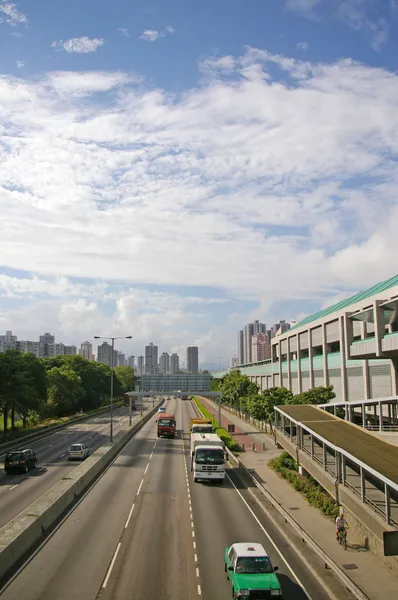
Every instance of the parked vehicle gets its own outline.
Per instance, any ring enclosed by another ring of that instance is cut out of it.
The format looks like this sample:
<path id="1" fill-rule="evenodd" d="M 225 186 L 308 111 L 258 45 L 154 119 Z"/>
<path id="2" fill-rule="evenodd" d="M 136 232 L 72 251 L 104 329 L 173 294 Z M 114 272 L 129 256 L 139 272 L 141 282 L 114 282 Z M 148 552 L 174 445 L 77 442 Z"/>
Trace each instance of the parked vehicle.
<path id="1" fill-rule="evenodd" d="M 89 456 L 89 449 L 85 444 L 81 443 L 77 443 L 71 445 L 68 450 L 68 460 L 83 460 Z"/>
<path id="2" fill-rule="evenodd" d="M 157 437 L 169 437 L 174 438 L 176 431 L 176 422 L 174 414 L 169 414 L 165 413 L 158 417 L 157 424 Z"/>
<path id="3" fill-rule="evenodd" d="M 193 477 L 195 482 L 202 480 L 217 480 L 222 483 L 225 478 L 225 463 L 227 459 L 226 455 L 224 442 L 215 434 L 192 433 L 191 438 L 191 446 L 190 450 L 191 464 L 191 471 L 193 471 Z"/>
<path id="4" fill-rule="evenodd" d="M 31 469 L 35 468 L 37 464 L 37 459 L 36 455 L 34 451 L 30 449 L 21 449 L 8 452 L 5 457 L 4 468 L 7 474 L 10 474 L 14 472 L 22 472 L 27 473 Z"/>
<path id="5" fill-rule="evenodd" d="M 281 586 L 278 578 L 275 572 L 279 568 L 273 566 L 269 557 L 263 546 L 258 543 L 236 543 L 226 548 L 224 558 L 225 569 L 228 578 L 231 584 L 233 598 L 238 598 L 241 600 L 249 600 L 252 598 L 258 600 L 276 597 L 281 598 L 282 594 Z"/>

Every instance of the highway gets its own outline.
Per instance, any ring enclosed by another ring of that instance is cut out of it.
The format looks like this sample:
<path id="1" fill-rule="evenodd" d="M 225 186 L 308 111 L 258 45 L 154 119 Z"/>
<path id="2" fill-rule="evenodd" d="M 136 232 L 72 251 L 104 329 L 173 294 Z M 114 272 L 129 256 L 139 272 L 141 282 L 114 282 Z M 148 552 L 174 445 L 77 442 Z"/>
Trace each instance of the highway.
<path id="1" fill-rule="evenodd" d="M 15 446 L 32 448 L 36 453 L 38 461 L 38 467 L 25 474 L 13 474 L 7 475 L 4 470 L 4 454 L 0 455 L 0 527 L 6 524 L 56 483 L 71 470 L 77 466 L 80 462 L 67 460 L 67 450 L 72 443 L 81 442 L 86 444 L 92 453 L 109 439 L 110 419 L 110 413 L 106 412 L 82 422 L 74 424 L 61 430 L 36 441 L 16 441 Z M 114 410 L 114 435 L 128 423 L 128 407 L 122 407 Z"/>
<path id="2" fill-rule="evenodd" d="M 279 569 L 278 573 L 283 587 L 283 600 L 326 600 L 330 598 L 321 582 L 287 543 L 282 533 L 258 506 L 230 468 L 224 485 L 194 483 L 189 469 L 188 442 L 189 420 L 193 413 L 190 401 L 172 400 L 165 402 L 166 410 L 175 412 L 179 433 L 175 440 L 156 439 L 155 416 L 147 422 L 65 520 L 3 591 L 2 598 L 6 600 L 117 600 L 136 598 L 176 599 L 187 600 L 203 598 L 222 600 L 232 598 L 231 590 L 225 575 L 223 559 L 225 546 L 237 541 L 254 541 L 262 543 Z M 334 598 L 347 598 L 343 588 Z"/>

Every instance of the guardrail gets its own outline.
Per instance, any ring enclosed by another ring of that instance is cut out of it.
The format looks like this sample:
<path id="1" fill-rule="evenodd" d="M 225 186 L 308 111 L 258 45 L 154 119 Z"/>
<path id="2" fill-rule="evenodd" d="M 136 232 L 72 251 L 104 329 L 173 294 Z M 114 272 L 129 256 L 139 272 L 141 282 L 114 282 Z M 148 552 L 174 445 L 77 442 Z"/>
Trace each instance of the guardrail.
<path id="1" fill-rule="evenodd" d="M 118 432 L 113 443 L 108 442 L 102 446 L 83 463 L 68 473 L 68 477 L 60 481 L 11 521 L 0 529 L 0 584 L 5 584 L 14 571 L 24 560 L 28 559 L 33 550 L 41 544 L 60 522 L 73 508 L 80 497 L 97 481 L 100 476 L 110 465 L 132 438 L 155 413 L 164 400 L 163 399 L 127 431 Z"/>
<path id="2" fill-rule="evenodd" d="M 278 502 L 272 495 L 262 484 L 230 450 L 226 448 L 229 457 L 238 468 L 242 470 L 248 478 L 252 481 L 262 494 L 288 523 L 292 526 L 299 535 L 322 561 L 326 568 L 330 568 L 348 590 L 359 600 L 371 600 L 342 570 L 326 553 L 317 543 L 292 517 Z M 193 403 L 194 408 L 202 418 L 203 415 L 198 407 Z"/>
<path id="3" fill-rule="evenodd" d="M 8 450 L 24 445 L 25 441 L 31 442 L 37 439 L 41 439 L 46 437 L 73 424 L 81 422 L 105 413 L 110 410 L 110 405 L 107 406 L 89 414 L 91 415 L 86 415 L 73 418 L 66 422 L 56 425 L 49 425 L 39 431 L 34 432 L 30 434 L 22 435 L 17 437 L 12 440 L 0 443 L 0 455 L 7 453 Z M 114 404 L 114 410 L 121 407 L 121 406 Z"/>

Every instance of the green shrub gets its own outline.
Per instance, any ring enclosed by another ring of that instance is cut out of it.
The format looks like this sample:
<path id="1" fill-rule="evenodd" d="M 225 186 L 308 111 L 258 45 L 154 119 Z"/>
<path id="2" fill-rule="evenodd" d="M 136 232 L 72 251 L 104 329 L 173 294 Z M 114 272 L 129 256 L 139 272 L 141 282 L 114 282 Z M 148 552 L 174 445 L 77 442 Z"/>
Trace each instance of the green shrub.
<path id="1" fill-rule="evenodd" d="M 304 495 L 311 505 L 321 510 L 326 515 L 336 519 L 339 513 L 338 506 L 334 500 L 319 484 L 314 478 L 301 476 L 298 472 L 298 466 L 295 460 L 287 453 L 283 452 L 280 456 L 272 460 L 269 464 L 270 467 L 281 475 L 285 479 L 299 492 Z"/>

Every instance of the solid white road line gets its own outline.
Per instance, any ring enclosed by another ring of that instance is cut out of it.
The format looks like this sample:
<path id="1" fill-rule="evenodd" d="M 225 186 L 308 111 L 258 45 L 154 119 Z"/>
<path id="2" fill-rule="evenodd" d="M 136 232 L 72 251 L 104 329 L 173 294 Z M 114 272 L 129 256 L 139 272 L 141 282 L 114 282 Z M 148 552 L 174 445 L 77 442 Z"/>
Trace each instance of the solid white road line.
<path id="1" fill-rule="evenodd" d="M 10 491 L 16 488 L 19 484 L 17 484 L 13 485 L 13 486 L 9 488 L 9 492 Z"/>
<path id="2" fill-rule="evenodd" d="M 133 503 L 133 504 L 130 511 L 125 525 L 125 529 L 127 529 L 128 526 L 134 509 L 135 505 L 135 503 Z"/>
<path id="3" fill-rule="evenodd" d="M 263 532 L 276 551 L 288 568 L 306 595 L 308 600 L 312 600 L 311 596 L 310 596 L 305 587 L 293 569 L 289 564 L 260 521 L 243 496 L 227 473 L 226 472 L 226 476 L 234 488 L 249 511 L 252 515 Z"/>
<path id="4" fill-rule="evenodd" d="M 117 547 L 110 565 L 107 573 L 106 577 L 102 586 L 104 588 L 106 588 L 108 582 L 114 565 L 119 551 L 121 546 L 121 542 L 119 542 Z"/>
<path id="5" fill-rule="evenodd" d="M 144 481 L 143 478 L 138 489 L 137 494 L 138 496 L 139 494 L 141 489 Z"/>

